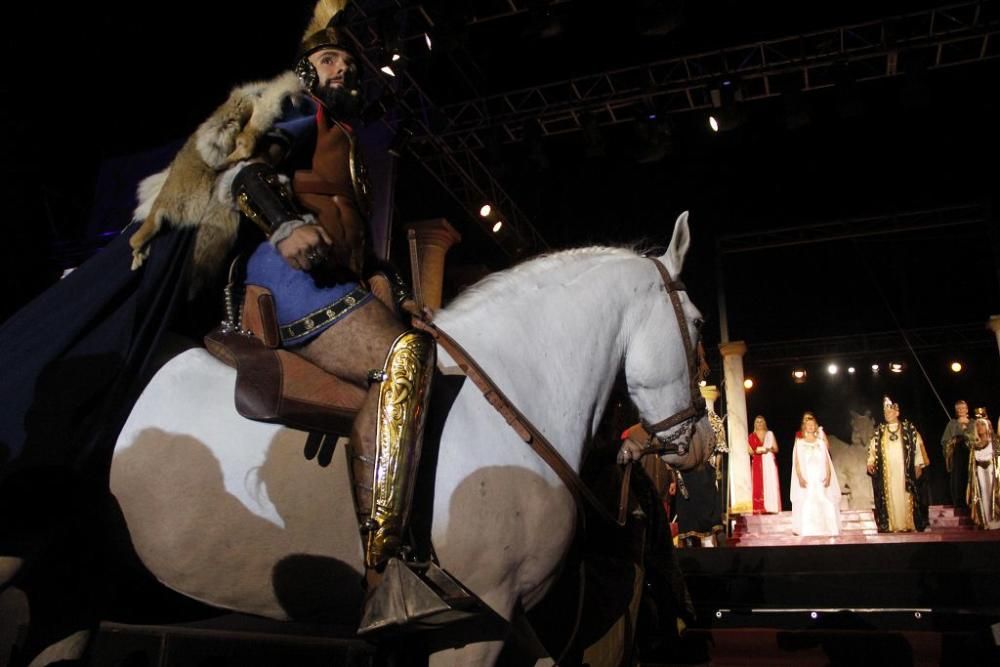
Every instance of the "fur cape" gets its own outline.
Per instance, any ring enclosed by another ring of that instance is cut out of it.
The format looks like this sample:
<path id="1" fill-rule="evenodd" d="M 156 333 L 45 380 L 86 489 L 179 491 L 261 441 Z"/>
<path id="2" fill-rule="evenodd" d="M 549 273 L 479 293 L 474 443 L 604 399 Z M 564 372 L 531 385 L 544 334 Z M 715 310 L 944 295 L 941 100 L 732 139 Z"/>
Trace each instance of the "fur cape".
<path id="1" fill-rule="evenodd" d="M 150 254 L 149 243 L 166 223 L 176 228 L 197 227 L 193 261 L 192 292 L 219 270 L 236 237 L 240 214 L 233 204 L 229 189 L 231 178 L 226 176 L 232 168 L 255 154 L 258 140 L 280 119 L 287 100 L 297 104 L 305 92 L 297 76 L 290 70 L 268 81 L 250 83 L 234 88 L 227 99 L 189 138 L 166 169 L 143 180 L 138 186 L 138 205 L 132 218 L 143 223 L 129 240 L 133 251 L 132 270 L 139 268 Z"/>

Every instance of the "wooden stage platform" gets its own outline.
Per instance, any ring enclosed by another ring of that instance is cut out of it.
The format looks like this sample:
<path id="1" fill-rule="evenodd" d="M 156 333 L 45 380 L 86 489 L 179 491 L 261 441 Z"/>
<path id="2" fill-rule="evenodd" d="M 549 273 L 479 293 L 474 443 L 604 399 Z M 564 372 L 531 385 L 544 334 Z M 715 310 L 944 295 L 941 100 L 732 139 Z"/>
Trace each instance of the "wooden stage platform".
<path id="1" fill-rule="evenodd" d="M 1000 531 L 976 530 L 966 513 L 947 506 L 930 507 L 931 529 L 920 533 L 878 534 L 871 512 L 842 511 L 842 534 L 836 537 L 798 537 L 790 533 L 790 513 L 739 517 L 728 547 L 678 550 L 678 557 L 699 616 L 684 637 L 660 658 L 643 664 L 782 665 L 972 665 L 1000 663 Z"/>

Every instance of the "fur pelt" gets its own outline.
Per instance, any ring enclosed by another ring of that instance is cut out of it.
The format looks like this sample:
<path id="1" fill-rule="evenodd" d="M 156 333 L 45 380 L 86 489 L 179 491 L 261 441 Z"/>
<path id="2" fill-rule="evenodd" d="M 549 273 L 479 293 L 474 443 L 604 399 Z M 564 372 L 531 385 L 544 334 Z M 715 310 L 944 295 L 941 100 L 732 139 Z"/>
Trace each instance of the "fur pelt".
<path id="1" fill-rule="evenodd" d="M 165 222 L 175 227 L 198 227 L 194 253 L 193 289 L 217 271 L 235 239 L 240 217 L 227 191 L 217 193 L 225 172 L 241 161 L 254 156 L 258 140 L 280 118 L 285 100 L 299 101 L 304 91 L 297 76 L 290 70 L 269 81 L 248 83 L 234 88 L 227 99 L 189 138 L 166 169 L 143 180 L 138 187 L 138 205 L 132 218 L 143 223 L 129 240 L 133 251 L 132 270 L 140 267 L 150 252 L 149 243 Z"/>

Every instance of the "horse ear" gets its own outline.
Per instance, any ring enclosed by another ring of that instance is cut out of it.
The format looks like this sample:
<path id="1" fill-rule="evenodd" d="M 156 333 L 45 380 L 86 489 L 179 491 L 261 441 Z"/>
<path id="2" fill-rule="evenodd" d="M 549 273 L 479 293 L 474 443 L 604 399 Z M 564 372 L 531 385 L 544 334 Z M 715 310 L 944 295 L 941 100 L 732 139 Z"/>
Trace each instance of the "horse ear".
<path id="1" fill-rule="evenodd" d="M 675 276 L 680 274 L 683 267 L 684 259 L 690 246 L 690 233 L 688 223 L 688 211 L 683 211 L 676 220 L 672 238 L 669 246 L 662 260 L 672 271 Z"/>

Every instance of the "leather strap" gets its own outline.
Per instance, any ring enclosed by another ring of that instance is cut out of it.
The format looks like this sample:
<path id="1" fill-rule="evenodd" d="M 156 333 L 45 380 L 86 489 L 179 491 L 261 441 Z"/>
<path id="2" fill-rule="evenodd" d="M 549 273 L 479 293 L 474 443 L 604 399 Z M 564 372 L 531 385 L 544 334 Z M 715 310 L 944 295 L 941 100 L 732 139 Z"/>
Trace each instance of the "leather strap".
<path id="1" fill-rule="evenodd" d="M 413 326 L 428 333 L 454 360 L 470 380 L 478 387 L 492 407 L 500 413 L 521 439 L 531 447 L 556 473 L 573 495 L 578 505 L 590 504 L 602 519 L 620 526 L 624 526 L 624 520 L 619 521 L 608 512 L 585 484 L 579 476 L 545 437 L 512 403 L 488 375 L 456 341 L 434 324 L 413 318 Z"/>
<path id="2" fill-rule="evenodd" d="M 668 429 L 687 420 L 700 417 L 704 412 L 703 402 L 699 401 L 700 395 L 698 384 L 698 354 L 690 336 L 679 295 L 679 291 L 686 291 L 686 287 L 682 282 L 674 280 L 667 269 L 657 258 L 649 257 L 660 274 L 674 310 L 687 357 L 690 389 L 692 401 L 689 407 L 653 424 L 642 421 L 643 428 L 653 436 L 657 433 Z"/>

